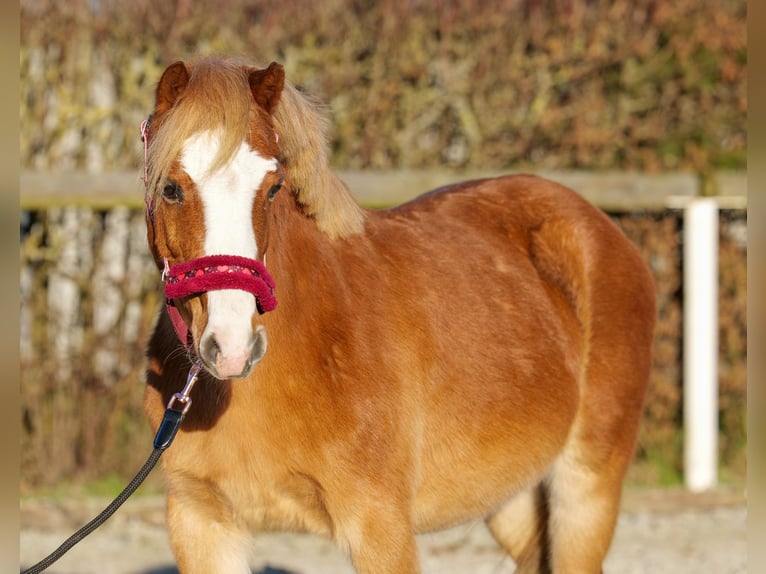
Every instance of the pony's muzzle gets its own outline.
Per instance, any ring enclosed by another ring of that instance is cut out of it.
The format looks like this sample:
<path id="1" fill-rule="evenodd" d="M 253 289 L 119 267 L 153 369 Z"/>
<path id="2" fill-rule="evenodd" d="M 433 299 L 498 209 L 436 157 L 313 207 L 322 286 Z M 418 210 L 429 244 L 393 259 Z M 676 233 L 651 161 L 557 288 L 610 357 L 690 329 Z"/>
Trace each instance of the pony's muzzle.
<path id="1" fill-rule="evenodd" d="M 213 376 L 219 379 L 240 378 L 248 376 L 256 364 L 262 359 L 266 352 L 267 344 L 266 330 L 261 324 L 255 328 L 252 338 L 244 348 L 240 348 L 227 342 L 223 335 L 214 332 L 206 333 L 201 340 L 199 352 L 203 365 Z"/>

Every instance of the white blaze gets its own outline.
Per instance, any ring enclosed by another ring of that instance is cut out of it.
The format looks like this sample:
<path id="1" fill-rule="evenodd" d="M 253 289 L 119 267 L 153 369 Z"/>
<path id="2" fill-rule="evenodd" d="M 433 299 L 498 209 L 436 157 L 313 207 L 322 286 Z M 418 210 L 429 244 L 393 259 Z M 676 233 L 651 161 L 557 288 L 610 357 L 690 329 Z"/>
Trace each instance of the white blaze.
<path id="1" fill-rule="evenodd" d="M 203 132 L 188 139 L 183 148 L 180 164 L 196 185 L 204 208 L 205 238 L 204 245 L 205 255 L 236 255 L 251 258 L 257 258 L 258 249 L 253 228 L 252 213 L 255 196 L 267 173 L 276 169 L 277 161 L 273 158 L 265 158 L 252 149 L 244 141 L 229 163 L 214 171 L 209 170 L 219 148 L 220 136 L 214 132 Z M 206 333 L 214 333 L 224 357 L 233 357 L 246 354 L 252 337 L 251 318 L 255 311 L 255 300 L 252 294 L 239 290 L 219 290 L 208 293 L 208 322 L 203 338 Z"/>

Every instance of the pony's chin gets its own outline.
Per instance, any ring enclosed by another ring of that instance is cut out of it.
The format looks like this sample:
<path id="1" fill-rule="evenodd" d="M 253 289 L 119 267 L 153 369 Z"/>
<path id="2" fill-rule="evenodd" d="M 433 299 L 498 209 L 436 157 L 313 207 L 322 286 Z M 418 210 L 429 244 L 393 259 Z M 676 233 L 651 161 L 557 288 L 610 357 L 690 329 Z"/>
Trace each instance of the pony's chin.
<path id="1" fill-rule="evenodd" d="M 210 353 L 201 352 L 200 356 L 203 366 L 208 373 L 218 380 L 240 379 L 248 377 L 254 368 L 264 358 L 267 348 L 267 337 L 265 328 L 259 324 L 255 329 L 252 342 L 250 346 L 250 353 L 244 362 L 240 361 L 234 363 L 220 360 L 218 355 L 215 356 L 215 361 L 211 360 Z"/>

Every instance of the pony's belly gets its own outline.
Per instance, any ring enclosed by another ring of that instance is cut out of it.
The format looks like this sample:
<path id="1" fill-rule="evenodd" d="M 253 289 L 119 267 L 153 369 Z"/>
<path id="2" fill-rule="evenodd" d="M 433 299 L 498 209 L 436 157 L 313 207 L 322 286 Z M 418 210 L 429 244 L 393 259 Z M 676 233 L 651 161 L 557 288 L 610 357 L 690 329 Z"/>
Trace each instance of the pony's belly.
<path id="1" fill-rule="evenodd" d="M 441 529 L 486 516 L 527 486 L 538 483 L 545 475 L 558 454 L 565 440 L 565 435 L 541 444 L 537 443 L 532 453 L 520 453 L 518 448 L 509 447 L 504 451 L 485 456 L 476 455 L 469 459 L 456 457 L 432 470 L 424 477 L 417 492 L 413 514 L 416 531 L 423 532 Z"/>
<path id="2" fill-rule="evenodd" d="M 567 442 L 578 408 L 579 393 L 576 378 L 572 372 L 561 366 L 550 374 L 556 374 L 555 382 L 535 377 L 525 384 L 507 385 L 505 390 L 498 390 L 489 398 L 476 399 L 482 393 L 466 393 L 457 401 L 443 405 L 444 410 L 429 417 L 419 458 L 419 467 L 414 513 L 417 530 L 422 531 L 442 528 L 486 515 L 522 489 L 543 479 Z"/>

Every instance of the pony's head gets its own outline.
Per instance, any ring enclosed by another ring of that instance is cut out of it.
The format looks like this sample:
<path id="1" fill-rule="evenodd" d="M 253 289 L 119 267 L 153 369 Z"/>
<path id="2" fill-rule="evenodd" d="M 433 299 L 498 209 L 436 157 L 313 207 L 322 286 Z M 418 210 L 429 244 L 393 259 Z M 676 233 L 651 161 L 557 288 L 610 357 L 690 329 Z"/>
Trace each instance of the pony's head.
<path id="1" fill-rule="evenodd" d="M 275 307 L 274 285 L 263 262 L 269 246 L 268 216 L 272 202 L 285 181 L 278 138 L 272 117 L 285 85 L 283 67 L 273 62 L 266 70 L 221 61 L 204 60 L 189 68 L 180 61 L 167 68 L 157 86 L 155 108 L 145 129 L 148 239 L 151 251 L 166 281 L 166 294 L 188 327 L 196 352 L 208 371 L 217 378 L 244 377 L 265 354 L 267 345 L 265 328 L 258 322 L 258 315 Z"/>

